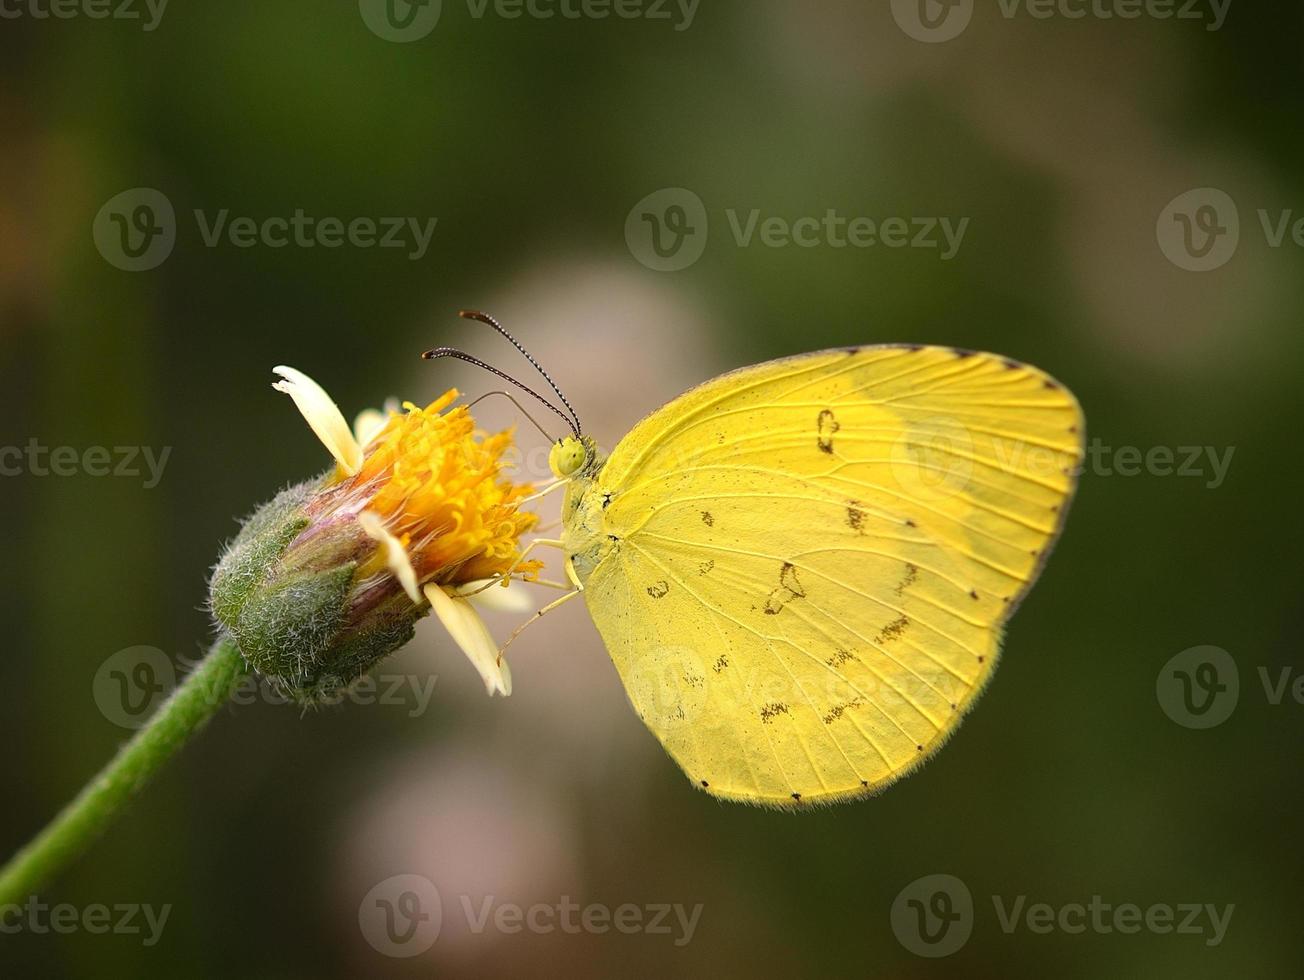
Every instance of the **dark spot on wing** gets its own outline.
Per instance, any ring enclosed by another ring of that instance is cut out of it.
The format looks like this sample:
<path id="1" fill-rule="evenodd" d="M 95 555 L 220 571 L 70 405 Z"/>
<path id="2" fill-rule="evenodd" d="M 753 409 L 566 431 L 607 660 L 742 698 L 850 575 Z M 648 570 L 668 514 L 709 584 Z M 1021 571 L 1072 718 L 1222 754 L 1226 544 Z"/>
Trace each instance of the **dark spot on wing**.
<path id="1" fill-rule="evenodd" d="M 777 702 L 773 702 L 762 707 L 760 713 L 760 718 L 762 722 L 768 724 L 771 720 L 779 715 L 788 713 L 790 707 L 785 703 Z"/>
<path id="2" fill-rule="evenodd" d="M 601 505 L 604 510 L 610 505 L 613 494 L 610 492 L 604 492 L 602 496 L 602 503 Z"/>
<path id="3" fill-rule="evenodd" d="M 779 586 L 771 591 L 765 606 L 765 613 L 769 615 L 777 615 L 788 601 L 795 599 L 805 598 L 806 594 L 804 589 L 798 579 L 796 567 L 792 563 L 784 562 L 781 566 L 779 577 Z"/>
<path id="4" fill-rule="evenodd" d="M 729 666 L 729 662 L 726 655 L 722 654 L 717 659 L 713 665 L 714 672 L 719 673 Z"/>
<path id="5" fill-rule="evenodd" d="M 707 780 L 704 779 L 700 781 L 701 786 L 705 788 L 710 786 Z"/>
<path id="6" fill-rule="evenodd" d="M 647 587 L 647 593 L 652 597 L 658 599 L 667 595 L 670 589 L 669 584 L 664 580 L 659 580 L 652 585 Z"/>
<path id="7" fill-rule="evenodd" d="M 979 595 L 976 590 L 970 590 L 969 594 L 972 599 L 977 600 L 979 599 Z"/>
<path id="8" fill-rule="evenodd" d="M 985 656 L 981 655 L 980 654 L 977 658 L 978 663 L 980 663 L 980 664 L 985 662 Z"/>
<path id="9" fill-rule="evenodd" d="M 974 351 L 967 349 L 955 347 L 951 348 L 951 350 L 958 358 L 963 359 L 974 355 Z"/>
<path id="10" fill-rule="evenodd" d="M 715 563 L 713 559 L 703 562 L 699 564 L 699 574 L 705 575 L 713 569 Z"/>
<path id="11" fill-rule="evenodd" d="M 781 565 L 780 574 L 780 584 L 798 598 L 804 598 L 806 594 L 798 580 L 796 567 L 791 562 L 785 562 Z"/>
<path id="12" fill-rule="evenodd" d="M 911 519 L 905 519 L 905 526 L 913 528 L 917 527 L 917 524 Z"/>
<path id="13" fill-rule="evenodd" d="M 846 522 L 849 527 L 855 531 L 863 533 L 863 528 L 864 520 L 866 515 L 861 502 L 852 499 L 848 504 L 846 511 Z"/>
<path id="14" fill-rule="evenodd" d="M 1046 379 L 1043 383 L 1044 388 L 1052 390 L 1059 390 L 1059 385 L 1052 380 Z"/>
<path id="15" fill-rule="evenodd" d="M 823 717 L 823 723 L 827 725 L 831 724 L 842 716 L 845 711 L 851 708 L 858 707 L 865 703 L 863 697 L 859 696 L 851 700 L 835 706 Z"/>
<path id="16" fill-rule="evenodd" d="M 912 353 L 917 352 L 923 350 L 923 345 L 917 344 L 909 344 L 905 346 L 905 350 Z"/>
<path id="17" fill-rule="evenodd" d="M 912 563 L 907 562 L 905 575 L 895 588 L 894 591 L 898 597 L 902 597 L 905 589 L 914 584 L 918 578 L 918 567 Z"/>
<path id="18" fill-rule="evenodd" d="M 1002 360 L 1002 362 L 1007 370 L 1016 370 L 1020 369 L 1024 366 L 1017 361 L 1006 358 Z"/>
<path id="19" fill-rule="evenodd" d="M 713 527 L 715 522 L 713 515 L 708 511 L 701 511 L 701 519 L 704 524 L 709 527 Z"/>
<path id="20" fill-rule="evenodd" d="M 880 645 L 886 642 L 897 638 L 902 634 L 909 624 L 909 619 L 904 616 L 900 616 L 883 627 L 875 639 L 875 643 Z"/>
<path id="21" fill-rule="evenodd" d="M 917 751 L 921 752 L 924 750 L 924 746 L 921 744 L 916 745 Z"/>
<path id="22" fill-rule="evenodd" d="M 817 417 L 817 442 L 819 450 L 831 454 L 833 450 L 833 435 L 840 429 L 840 425 L 836 420 L 832 411 L 824 408 Z"/>
<path id="23" fill-rule="evenodd" d="M 798 802 L 800 802 L 802 797 L 800 793 L 795 792 L 791 794 L 793 799 Z"/>
<path id="24" fill-rule="evenodd" d="M 831 667 L 836 667 L 850 660 L 856 659 L 855 655 L 850 651 L 843 649 L 839 649 L 835 651 L 834 655 L 826 660 L 826 664 Z"/>

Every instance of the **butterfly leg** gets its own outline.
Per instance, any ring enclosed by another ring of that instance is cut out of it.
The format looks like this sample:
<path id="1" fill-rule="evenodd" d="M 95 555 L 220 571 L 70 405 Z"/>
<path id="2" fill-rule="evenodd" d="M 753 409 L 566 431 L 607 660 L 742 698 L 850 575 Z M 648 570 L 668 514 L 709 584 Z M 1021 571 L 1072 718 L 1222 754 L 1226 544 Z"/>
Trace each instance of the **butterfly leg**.
<path id="1" fill-rule="evenodd" d="M 566 485 L 571 482 L 570 477 L 556 480 L 546 486 L 541 490 L 531 495 L 516 502 L 516 506 L 522 506 L 539 499 L 545 496 L 555 490 Z"/>
<path id="2" fill-rule="evenodd" d="M 527 627 L 547 613 L 560 606 L 581 593 L 582 589 L 577 589 L 569 592 L 539 609 L 528 619 L 513 631 L 500 649 L 498 655 L 499 661 L 504 656 L 508 648 L 512 643 Z"/>
<path id="3" fill-rule="evenodd" d="M 516 571 L 535 547 L 540 546 L 546 546 L 560 548 L 564 547 L 561 539 L 536 538 L 529 543 L 522 551 L 520 556 L 511 568 L 473 591 L 460 594 L 464 597 L 474 596 L 509 579 Z M 541 584 L 554 585 L 554 583 L 538 583 Z"/>

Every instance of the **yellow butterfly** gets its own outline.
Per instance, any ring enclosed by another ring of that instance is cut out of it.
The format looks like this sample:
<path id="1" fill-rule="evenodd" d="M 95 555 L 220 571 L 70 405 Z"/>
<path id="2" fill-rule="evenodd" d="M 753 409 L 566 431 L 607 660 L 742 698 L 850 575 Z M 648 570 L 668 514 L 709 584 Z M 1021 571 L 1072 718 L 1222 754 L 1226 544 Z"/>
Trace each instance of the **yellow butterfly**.
<path id="1" fill-rule="evenodd" d="M 913 770 L 940 748 L 992 676 L 1005 623 L 1037 577 L 1065 519 L 1083 452 L 1083 417 L 1073 394 L 1039 370 L 999 356 L 941 347 L 886 345 L 821 351 L 748 367 L 705 382 L 645 418 L 604 458 L 573 416 L 573 435 L 554 443 L 549 465 L 566 486 L 563 533 L 558 544 L 577 592 L 583 595 L 636 711 L 695 785 L 720 798 L 784 808 L 858 797 L 880 790 Z"/>

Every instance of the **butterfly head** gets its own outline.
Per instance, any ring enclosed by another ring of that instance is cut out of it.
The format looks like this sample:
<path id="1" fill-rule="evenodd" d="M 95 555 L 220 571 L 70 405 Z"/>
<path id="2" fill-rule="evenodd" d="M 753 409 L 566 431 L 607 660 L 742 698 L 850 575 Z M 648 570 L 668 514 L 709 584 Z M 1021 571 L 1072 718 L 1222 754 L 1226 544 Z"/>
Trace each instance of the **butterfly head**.
<path id="1" fill-rule="evenodd" d="M 558 440 L 553 444 L 549 456 L 549 467 L 557 479 L 572 479 L 583 475 L 592 470 L 597 461 L 597 447 L 592 437 L 571 435 Z"/>

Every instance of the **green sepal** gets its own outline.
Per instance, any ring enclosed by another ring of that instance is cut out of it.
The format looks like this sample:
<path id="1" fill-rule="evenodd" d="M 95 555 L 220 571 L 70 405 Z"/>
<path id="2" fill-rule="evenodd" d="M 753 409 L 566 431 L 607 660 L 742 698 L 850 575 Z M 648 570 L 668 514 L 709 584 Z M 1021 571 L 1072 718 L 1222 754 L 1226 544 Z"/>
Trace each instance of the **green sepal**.
<path id="1" fill-rule="evenodd" d="M 270 571 L 289 545 L 308 525 L 309 521 L 302 509 L 321 481 L 309 481 L 286 489 L 256 511 L 245 523 L 218 562 L 209 583 L 210 609 L 218 621 L 227 628 L 232 628 L 251 593 L 266 580 Z"/>

